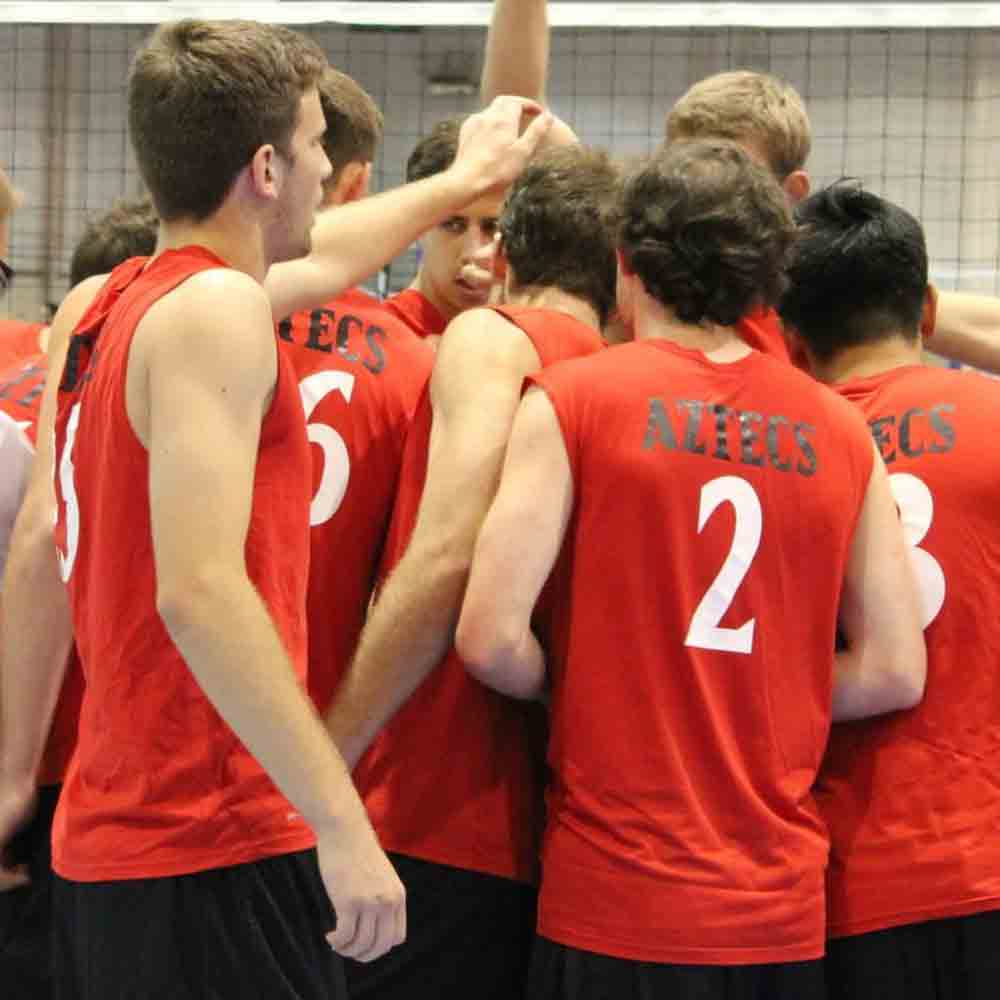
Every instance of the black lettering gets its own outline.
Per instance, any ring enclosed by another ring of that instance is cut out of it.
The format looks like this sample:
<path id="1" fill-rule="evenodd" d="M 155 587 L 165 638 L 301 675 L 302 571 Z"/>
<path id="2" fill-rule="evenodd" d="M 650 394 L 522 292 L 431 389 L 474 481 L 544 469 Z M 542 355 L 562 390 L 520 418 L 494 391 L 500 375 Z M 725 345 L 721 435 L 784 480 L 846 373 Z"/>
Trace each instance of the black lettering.
<path id="1" fill-rule="evenodd" d="M 934 453 L 945 453 L 950 451 L 954 448 L 956 441 L 956 433 L 954 427 L 943 418 L 942 414 L 955 412 L 955 404 L 936 404 L 930 408 L 930 419 L 932 427 L 940 435 L 941 441 L 932 443 L 928 449 Z"/>
<path id="2" fill-rule="evenodd" d="M 789 421 L 781 415 L 769 417 L 766 436 L 767 449 L 771 466 L 779 471 L 789 471 L 792 463 L 788 460 L 781 461 L 778 442 L 778 426 L 782 424 L 788 425 Z"/>
<path id="3" fill-rule="evenodd" d="M 678 408 L 687 410 L 687 419 L 685 435 L 682 447 L 695 454 L 705 454 L 705 444 L 697 444 L 697 438 L 700 427 L 703 412 L 705 407 L 703 402 L 694 400 L 678 400 L 677 404 Z"/>
<path id="4" fill-rule="evenodd" d="M 16 377 L 0 385 L 0 399 L 10 398 L 13 389 L 34 377 L 40 375 L 44 375 L 44 369 L 37 366 L 26 366 Z"/>
<path id="5" fill-rule="evenodd" d="M 335 318 L 334 312 L 328 309 L 322 308 L 311 311 L 308 332 L 308 337 L 305 347 L 331 354 L 334 346 L 330 343 L 323 343 L 321 337 L 329 331 L 328 317 L 331 323 Z"/>
<path id="6" fill-rule="evenodd" d="M 363 321 L 356 316 L 348 314 L 342 317 L 338 324 L 336 338 L 337 350 L 346 361 L 357 363 L 361 359 L 351 351 L 348 346 L 351 333 L 351 327 L 355 326 L 362 331 L 364 327 Z"/>
<path id="7" fill-rule="evenodd" d="M 657 398 L 651 398 L 649 402 L 649 411 L 646 431 L 642 446 L 646 450 L 651 449 L 657 442 L 670 449 L 677 449 L 677 444 L 673 430 L 662 400 Z"/>
<path id="8" fill-rule="evenodd" d="M 885 463 L 891 463 L 896 458 L 896 452 L 886 428 L 895 424 L 895 416 L 887 416 L 868 423 L 875 443 Z"/>
<path id="9" fill-rule="evenodd" d="M 715 429 L 716 449 L 712 457 L 729 461 L 731 457 L 728 451 L 727 432 L 728 418 L 736 412 L 722 404 L 715 404 L 710 408 L 715 415 Z"/>
<path id="10" fill-rule="evenodd" d="M 366 359 L 363 363 L 364 367 L 374 374 L 382 372 L 386 365 L 386 358 L 378 339 L 385 340 L 386 336 L 384 329 L 376 325 L 372 325 L 366 329 L 365 336 L 368 346 L 375 358 L 374 362 Z"/>
<path id="11" fill-rule="evenodd" d="M 84 368 L 90 357 L 90 349 L 94 343 L 95 337 L 92 335 L 74 334 L 70 340 L 60 385 L 61 391 L 68 392 L 74 391 L 80 381 Z"/>
<path id="12" fill-rule="evenodd" d="M 278 323 L 277 328 L 278 337 L 292 344 L 293 340 L 291 333 L 293 324 L 291 317 L 286 317 Z"/>
<path id="13" fill-rule="evenodd" d="M 903 413 L 899 423 L 899 448 L 907 457 L 914 458 L 924 453 L 925 448 L 921 445 L 918 450 L 914 450 L 911 439 L 911 421 L 916 415 L 925 416 L 923 409 L 913 408 Z"/>
<path id="14" fill-rule="evenodd" d="M 28 393 L 16 401 L 19 405 L 30 406 L 35 399 L 41 395 L 44 389 L 44 380 L 37 383 Z"/>
<path id="15" fill-rule="evenodd" d="M 812 476 L 817 470 L 817 458 L 816 453 L 806 435 L 815 433 L 815 427 L 803 423 L 794 425 L 794 432 L 795 438 L 805 460 L 805 465 L 801 460 L 797 466 L 797 471 L 804 476 Z"/>
<path id="16" fill-rule="evenodd" d="M 753 450 L 753 444 L 761 439 L 752 424 L 763 424 L 763 414 L 751 411 L 741 411 L 739 415 L 741 443 L 741 461 L 745 464 L 756 466 L 762 466 L 764 462 L 763 455 L 754 455 Z"/>

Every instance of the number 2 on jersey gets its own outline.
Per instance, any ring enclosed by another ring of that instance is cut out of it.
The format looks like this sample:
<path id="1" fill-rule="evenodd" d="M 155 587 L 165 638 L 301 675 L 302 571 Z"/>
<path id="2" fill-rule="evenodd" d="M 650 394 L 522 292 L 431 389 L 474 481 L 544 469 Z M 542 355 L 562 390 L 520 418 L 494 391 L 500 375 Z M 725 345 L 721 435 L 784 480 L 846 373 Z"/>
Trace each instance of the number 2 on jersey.
<path id="1" fill-rule="evenodd" d="M 691 620 L 684 645 L 706 649 L 747 654 L 752 652 L 756 619 L 752 618 L 737 628 L 718 625 L 729 608 L 759 548 L 762 532 L 762 510 L 759 498 L 750 483 L 736 476 L 723 476 L 710 481 L 703 486 L 700 495 L 698 530 L 699 534 L 718 507 L 725 502 L 732 504 L 735 514 L 734 536 L 728 555 L 720 571 L 702 598 Z"/>
<path id="2" fill-rule="evenodd" d="M 299 387 L 307 424 L 308 439 L 319 446 L 323 453 L 323 469 L 320 482 L 310 506 L 310 525 L 315 526 L 325 523 L 336 513 L 344 498 L 350 477 L 350 457 L 344 440 L 336 430 L 323 423 L 309 423 L 312 413 L 320 402 L 332 392 L 339 391 L 348 404 L 351 400 L 356 376 L 345 372 L 328 370 L 315 373 L 302 380 Z"/>

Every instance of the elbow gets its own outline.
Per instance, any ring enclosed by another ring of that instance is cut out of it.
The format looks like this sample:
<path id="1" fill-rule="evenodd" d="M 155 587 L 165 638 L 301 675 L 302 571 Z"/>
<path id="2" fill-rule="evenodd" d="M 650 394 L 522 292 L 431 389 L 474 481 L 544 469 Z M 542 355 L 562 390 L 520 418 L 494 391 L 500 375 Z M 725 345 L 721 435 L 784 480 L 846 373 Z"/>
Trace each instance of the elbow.
<path id="1" fill-rule="evenodd" d="M 897 664 L 895 687 L 899 710 L 911 709 L 920 704 L 924 697 L 926 686 L 927 670 L 926 649 L 922 640 L 910 651 L 903 662 Z"/>
<path id="2" fill-rule="evenodd" d="M 468 673 L 483 684 L 496 690 L 506 691 L 508 686 L 504 681 L 520 647 L 519 638 L 512 633 L 508 634 L 498 626 L 496 619 L 489 615 L 467 614 L 463 611 L 455 634 L 455 647 Z"/>
<path id="3" fill-rule="evenodd" d="M 157 612 L 168 632 L 175 641 L 208 617 L 214 615 L 219 604 L 218 598 L 226 592 L 228 575 L 224 570 L 214 567 L 198 567 L 186 572 L 162 571 L 158 566 L 156 600 Z"/>

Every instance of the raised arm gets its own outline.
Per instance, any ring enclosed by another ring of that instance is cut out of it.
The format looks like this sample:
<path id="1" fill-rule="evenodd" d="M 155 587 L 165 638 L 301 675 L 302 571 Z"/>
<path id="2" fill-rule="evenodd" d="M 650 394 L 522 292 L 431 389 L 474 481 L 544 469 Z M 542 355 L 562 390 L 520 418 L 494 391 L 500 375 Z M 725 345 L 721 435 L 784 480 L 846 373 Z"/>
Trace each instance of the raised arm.
<path id="1" fill-rule="evenodd" d="M 14 187 L 9 177 L 4 170 L 0 167 L 0 260 L 7 261 L 9 250 L 10 227 L 11 217 L 19 205 L 21 200 L 20 196 Z"/>
<path id="2" fill-rule="evenodd" d="M 502 97 L 463 124 L 456 158 L 451 167 L 441 173 L 382 194 L 345 205 L 321 214 L 312 232 L 312 249 L 308 257 L 272 266 L 264 283 L 276 320 L 302 309 L 316 307 L 370 276 L 403 251 L 423 233 L 481 197 L 506 189 L 522 169 L 552 124 L 552 118 L 536 104 L 519 98 Z M 522 118 L 535 118 L 519 138 Z"/>
<path id="3" fill-rule="evenodd" d="M 501 693 L 518 698 L 538 698 L 545 688 L 545 665 L 542 649 L 530 627 L 533 608 L 561 549 L 573 503 L 573 480 L 563 438 L 553 407 L 543 390 L 534 386 L 527 393 L 516 416 L 499 489 L 478 539 L 456 637 L 456 647 L 470 674 Z"/>
<path id="4" fill-rule="evenodd" d="M 147 344 L 149 488 L 151 521 L 157 582 L 157 608 L 170 635 L 208 699 L 318 835 L 320 868 L 338 918 L 331 944 L 344 955 L 365 960 L 379 956 L 405 937 L 404 890 L 379 846 L 347 770 L 295 676 L 287 654 L 266 609 L 247 574 L 245 554 L 260 430 L 276 377 L 276 349 L 269 303 L 259 287 L 243 274 L 213 270 L 191 279 L 143 320 L 138 332 Z"/>
<path id="5" fill-rule="evenodd" d="M 539 359 L 527 338 L 511 324 L 490 310 L 473 310 L 456 317 L 441 339 L 431 383 L 433 422 L 425 485 L 415 526 L 405 554 L 382 589 L 361 638 L 355 657 L 327 717 L 328 728 L 352 767 L 383 726 L 442 659 L 452 644 L 477 534 L 496 489 L 512 420 L 516 411 L 524 376 L 539 367 Z"/>
<path id="6" fill-rule="evenodd" d="M 870 481 L 850 550 L 840 610 L 840 625 L 848 648 L 836 654 L 833 700 L 833 721 L 847 721 L 913 707 L 922 700 L 926 676 L 926 652 L 921 626 L 920 597 L 907 552 L 896 504 L 892 495 L 884 465 L 876 450 Z"/>
<path id="7" fill-rule="evenodd" d="M 481 100 L 484 106 L 503 94 L 517 95 L 544 103 L 548 71 L 550 44 L 547 10 L 547 0 L 495 0 L 493 13 L 487 37 L 480 89 Z"/>
<path id="8" fill-rule="evenodd" d="M 91 278 L 74 288 L 62 303 L 52 323 L 49 344 L 49 370 L 39 416 L 36 453 L 10 545 L 3 590 L 2 651 L 0 658 L 0 848 L 6 843 L 32 809 L 37 773 L 61 686 L 72 641 L 72 631 L 67 591 L 60 578 L 54 536 L 53 446 L 58 384 L 62 375 L 70 334 L 106 279 L 107 275 Z M 0 890 L 11 887 L 10 875 L 0 868 Z"/>
<path id="9" fill-rule="evenodd" d="M 937 313 L 933 334 L 925 345 L 930 350 L 946 358 L 964 363 L 992 373 L 1000 373 L 1000 298 L 957 292 L 939 291 Z"/>

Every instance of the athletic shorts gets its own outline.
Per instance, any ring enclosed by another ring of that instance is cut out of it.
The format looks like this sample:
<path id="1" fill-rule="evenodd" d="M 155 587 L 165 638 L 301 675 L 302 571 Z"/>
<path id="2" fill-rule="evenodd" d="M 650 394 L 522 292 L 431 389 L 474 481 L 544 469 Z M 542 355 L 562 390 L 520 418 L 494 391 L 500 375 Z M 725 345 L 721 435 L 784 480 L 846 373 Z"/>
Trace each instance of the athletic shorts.
<path id="1" fill-rule="evenodd" d="M 173 877 L 89 883 L 54 878 L 54 953 L 56 1000 L 347 1000 L 342 962 L 324 938 L 336 921 L 320 875 L 314 849 L 236 866 Z"/>
<path id="2" fill-rule="evenodd" d="M 31 822 L 14 838 L 7 851 L 10 863 L 28 865 L 31 884 L 27 887 L 0 894 L 0 995 L 6 1000 L 34 1000 L 50 995 L 52 987 L 52 962 L 51 958 L 52 908 L 51 831 L 60 785 L 39 788 L 36 812 Z"/>
<path id="3" fill-rule="evenodd" d="M 569 947 L 539 936 L 536 940 L 527 993 L 528 1000 L 647 1000 L 665 998 L 672 1000 L 825 1000 L 823 960 L 785 963 L 732 966 L 666 964 L 637 961 L 602 955 Z"/>
<path id="4" fill-rule="evenodd" d="M 536 918 L 537 894 L 535 887 L 503 878 L 437 864 L 397 854 L 389 855 L 407 892 L 407 941 L 372 963 L 345 962 L 350 1000 L 413 1000 L 424 997 L 436 1000 L 520 1000 L 524 993 Z"/>
<path id="5" fill-rule="evenodd" d="M 828 941 L 827 974 L 829 1000 L 996 1000 L 1000 995 L 1000 910 L 968 916 L 913 924 Z"/>

